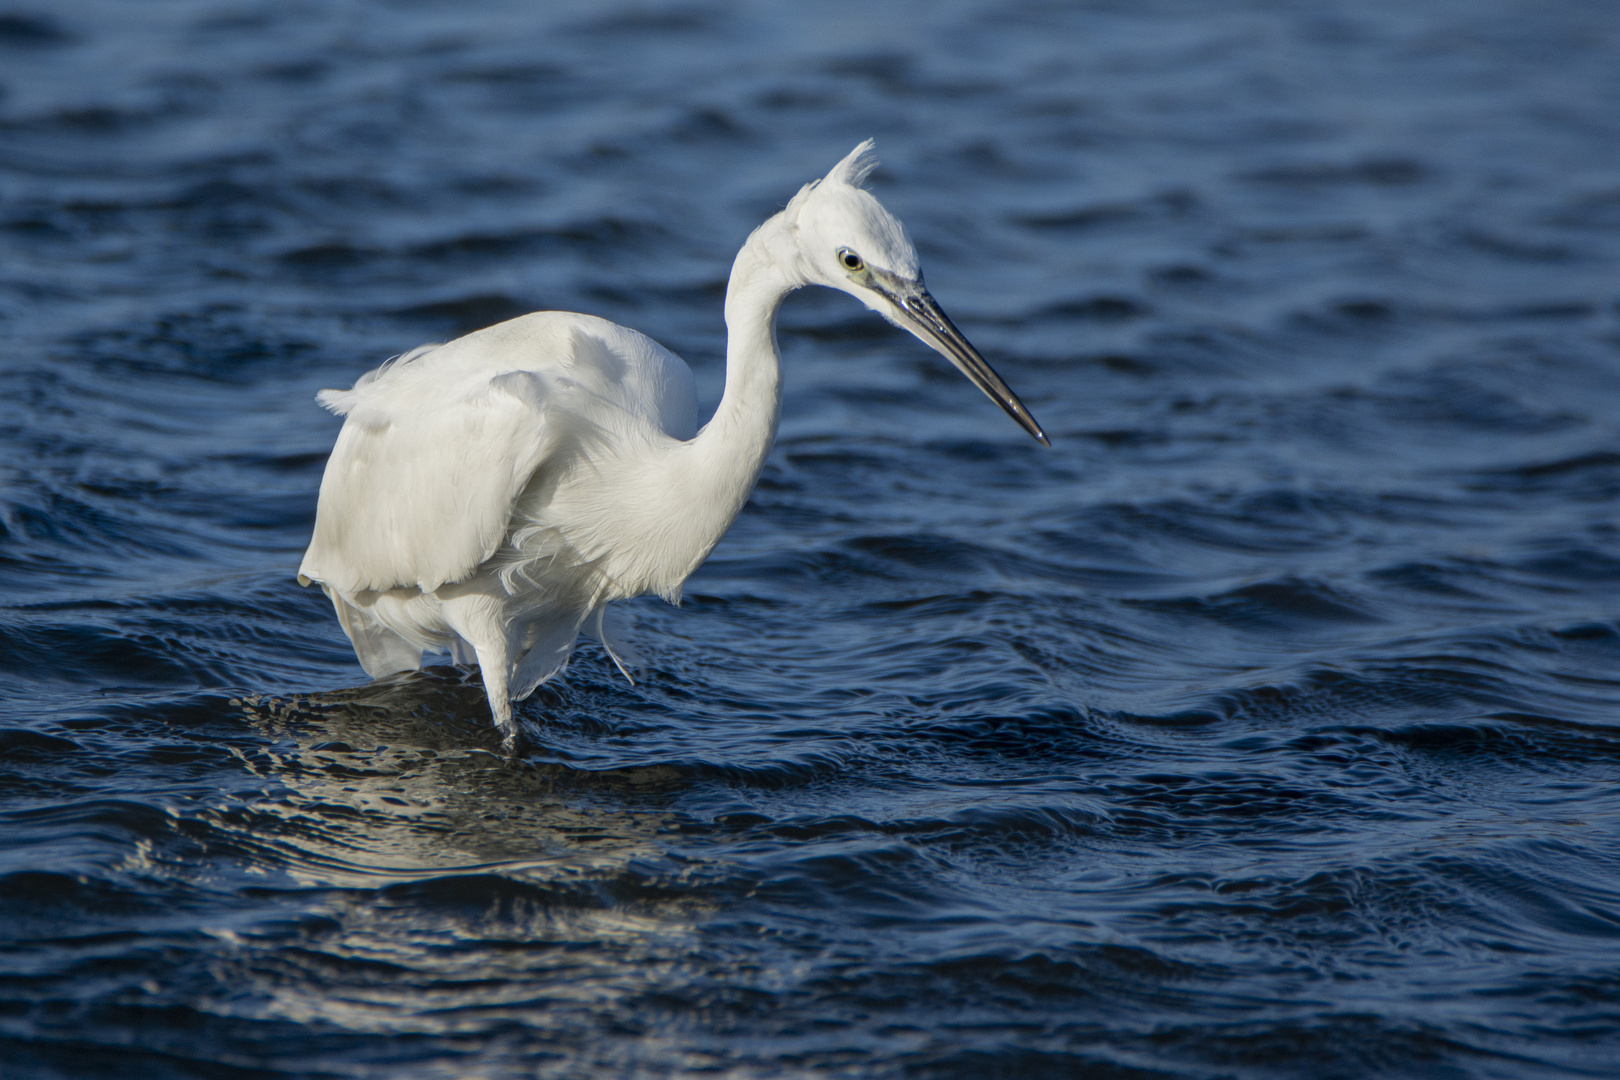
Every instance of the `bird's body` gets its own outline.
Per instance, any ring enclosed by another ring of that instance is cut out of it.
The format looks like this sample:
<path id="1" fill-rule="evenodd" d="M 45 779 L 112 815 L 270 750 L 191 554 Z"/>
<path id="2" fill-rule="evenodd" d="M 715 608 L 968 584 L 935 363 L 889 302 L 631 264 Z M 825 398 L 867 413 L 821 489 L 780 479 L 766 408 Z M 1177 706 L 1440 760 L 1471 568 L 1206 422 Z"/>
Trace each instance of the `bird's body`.
<path id="1" fill-rule="evenodd" d="M 480 667 L 495 721 L 510 745 L 515 735 L 510 706 L 563 667 L 582 629 L 602 634 L 606 604 L 648 593 L 677 601 L 682 585 L 729 528 L 751 491 L 776 432 L 780 381 L 773 326 L 781 301 L 794 289 L 813 282 L 846 289 L 939 348 L 1039 439 L 1040 429 L 926 295 L 904 230 L 858 184 L 866 169 L 865 144 L 748 237 L 734 265 L 726 300 L 728 337 L 726 389 L 712 419 L 699 431 L 693 375 L 680 359 L 648 337 L 598 318 L 566 312 L 537 312 L 405 355 L 362 377 L 350 391 L 323 391 L 321 402 L 346 418 L 323 479 L 314 537 L 300 568 L 300 580 L 321 582 L 366 672 L 373 677 L 419 668 L 424 650 L 448 650 L 457 662 Z M 851 286 L 805 257 L 806 233 L 829 230 L 816 249 Z"/>

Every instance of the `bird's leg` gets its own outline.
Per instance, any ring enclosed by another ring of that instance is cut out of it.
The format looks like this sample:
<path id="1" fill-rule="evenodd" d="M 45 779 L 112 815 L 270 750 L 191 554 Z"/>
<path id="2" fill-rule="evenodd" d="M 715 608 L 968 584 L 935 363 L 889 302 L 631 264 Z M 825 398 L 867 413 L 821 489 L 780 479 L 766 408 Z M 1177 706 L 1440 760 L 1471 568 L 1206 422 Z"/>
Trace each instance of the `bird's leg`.
<path id="1" fill-rule="evenodd" d="M 510 693 L 514 650 L 510 627 L 506 624 L 499 601 L 492 597 L 466 592 L 446 595 L 447 590 L 441 590 L 442 611 L 451 627 L 471 648 L 475 655 L 495 726 L 502 736 L 503 746 L 508 755 L 516 751 L 518 731 L 513 715 Z"/>
<path id="2" fill-rule="evenodd" d="M 505 697 L 505 678 L 490 678 L 488 666 L 484 671 L 484 692 L 489 694 L 489 716 L 494 717 L 497 732 L 501 732 L 501 749 L 510 756 L 517 752 L 517 724 L 512 717 L 512 699 Z"/>
<path id="3" fill-rule="evenodd" d="M 509 664 L 503 650 L 487 650 L 480 648 L 478 654 L 480 672 L 494 723 L 502 738 L 503 750 L 510 755 L 516 751 L 518 733 L 509 696 Z M 501 652 L 499 656 L 489 655 L 495 652 Z"/>

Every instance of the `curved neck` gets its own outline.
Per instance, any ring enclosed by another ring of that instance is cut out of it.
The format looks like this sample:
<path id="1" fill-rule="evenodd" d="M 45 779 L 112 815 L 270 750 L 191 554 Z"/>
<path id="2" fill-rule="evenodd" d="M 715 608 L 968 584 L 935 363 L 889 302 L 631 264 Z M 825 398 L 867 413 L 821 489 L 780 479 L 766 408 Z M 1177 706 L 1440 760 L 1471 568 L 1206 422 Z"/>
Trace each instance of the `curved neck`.
<path id="1" fill-rule="evenodd" d="M 775 335 L 776 315 L 785 296 L 805 283 L 786 269 L 792 265 L 793 245 L 784 216 L 779 213 L 755 230 L 738 253 L 729 280 L 724 311 L 728 330 L 725 390 L 714 415 L 692 442 L 703 459 L 706 479 L 733 498 L 720 500 L 728 507 L 727 526 L 746 500 L 775 438 L 780 410 L 780 371 Z"/>

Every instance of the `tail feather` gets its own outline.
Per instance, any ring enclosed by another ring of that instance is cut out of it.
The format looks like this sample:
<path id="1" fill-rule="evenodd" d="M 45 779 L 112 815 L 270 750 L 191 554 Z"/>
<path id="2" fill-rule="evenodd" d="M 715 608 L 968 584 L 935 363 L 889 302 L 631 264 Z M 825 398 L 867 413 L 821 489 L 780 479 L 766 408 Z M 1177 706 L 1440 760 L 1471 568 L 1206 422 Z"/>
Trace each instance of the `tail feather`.
<path id="1" fill-rule="evenodd" d="M 340 623 L 349 639 L 362 666 L 368 675 L 375 679 L 399 672 L 417 670 L 421 667 L 422 647 L 413 644 L 347 602 L 331 588 L 323 585 L 323 589 L 331 600 Z"/>
<path id="2" fill-rule="evenodd" d="M 608 605 L 603 603 L 596 610 L 593 617 L 593 627 L 592 632 L 599 640 L 619 671 L 632 687 L 637 683 L 632 674 L 632 669 L 639 670 L 643 665 L 641 658 L 635 651 L 615 635 L 610 634 L 607 628 L 606 617 Z"/>

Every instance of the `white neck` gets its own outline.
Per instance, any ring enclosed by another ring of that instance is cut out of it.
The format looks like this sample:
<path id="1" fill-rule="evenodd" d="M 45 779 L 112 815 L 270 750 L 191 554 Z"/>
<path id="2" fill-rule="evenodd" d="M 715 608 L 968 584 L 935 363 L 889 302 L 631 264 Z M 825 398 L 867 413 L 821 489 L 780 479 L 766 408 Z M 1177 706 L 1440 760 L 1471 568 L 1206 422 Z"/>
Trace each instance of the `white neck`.
<path id="1" fill-rule="evenodd" d="M 774 327 L 779 306 L 788 293 L 806 283 L 791 269 L 796 250 L 784 215 L 778 214 L 757 229 L 740 250 L 732 269 L 724 308 L 728 332 L 725 389 L 714 415 L 693 440 L 696 474 L 690 478 L 708 497 L 707 504 L 716 514 L 713 546 L 740 511 L 756 481 L 776 434 L 780 408 L 780 370 Z"/>

